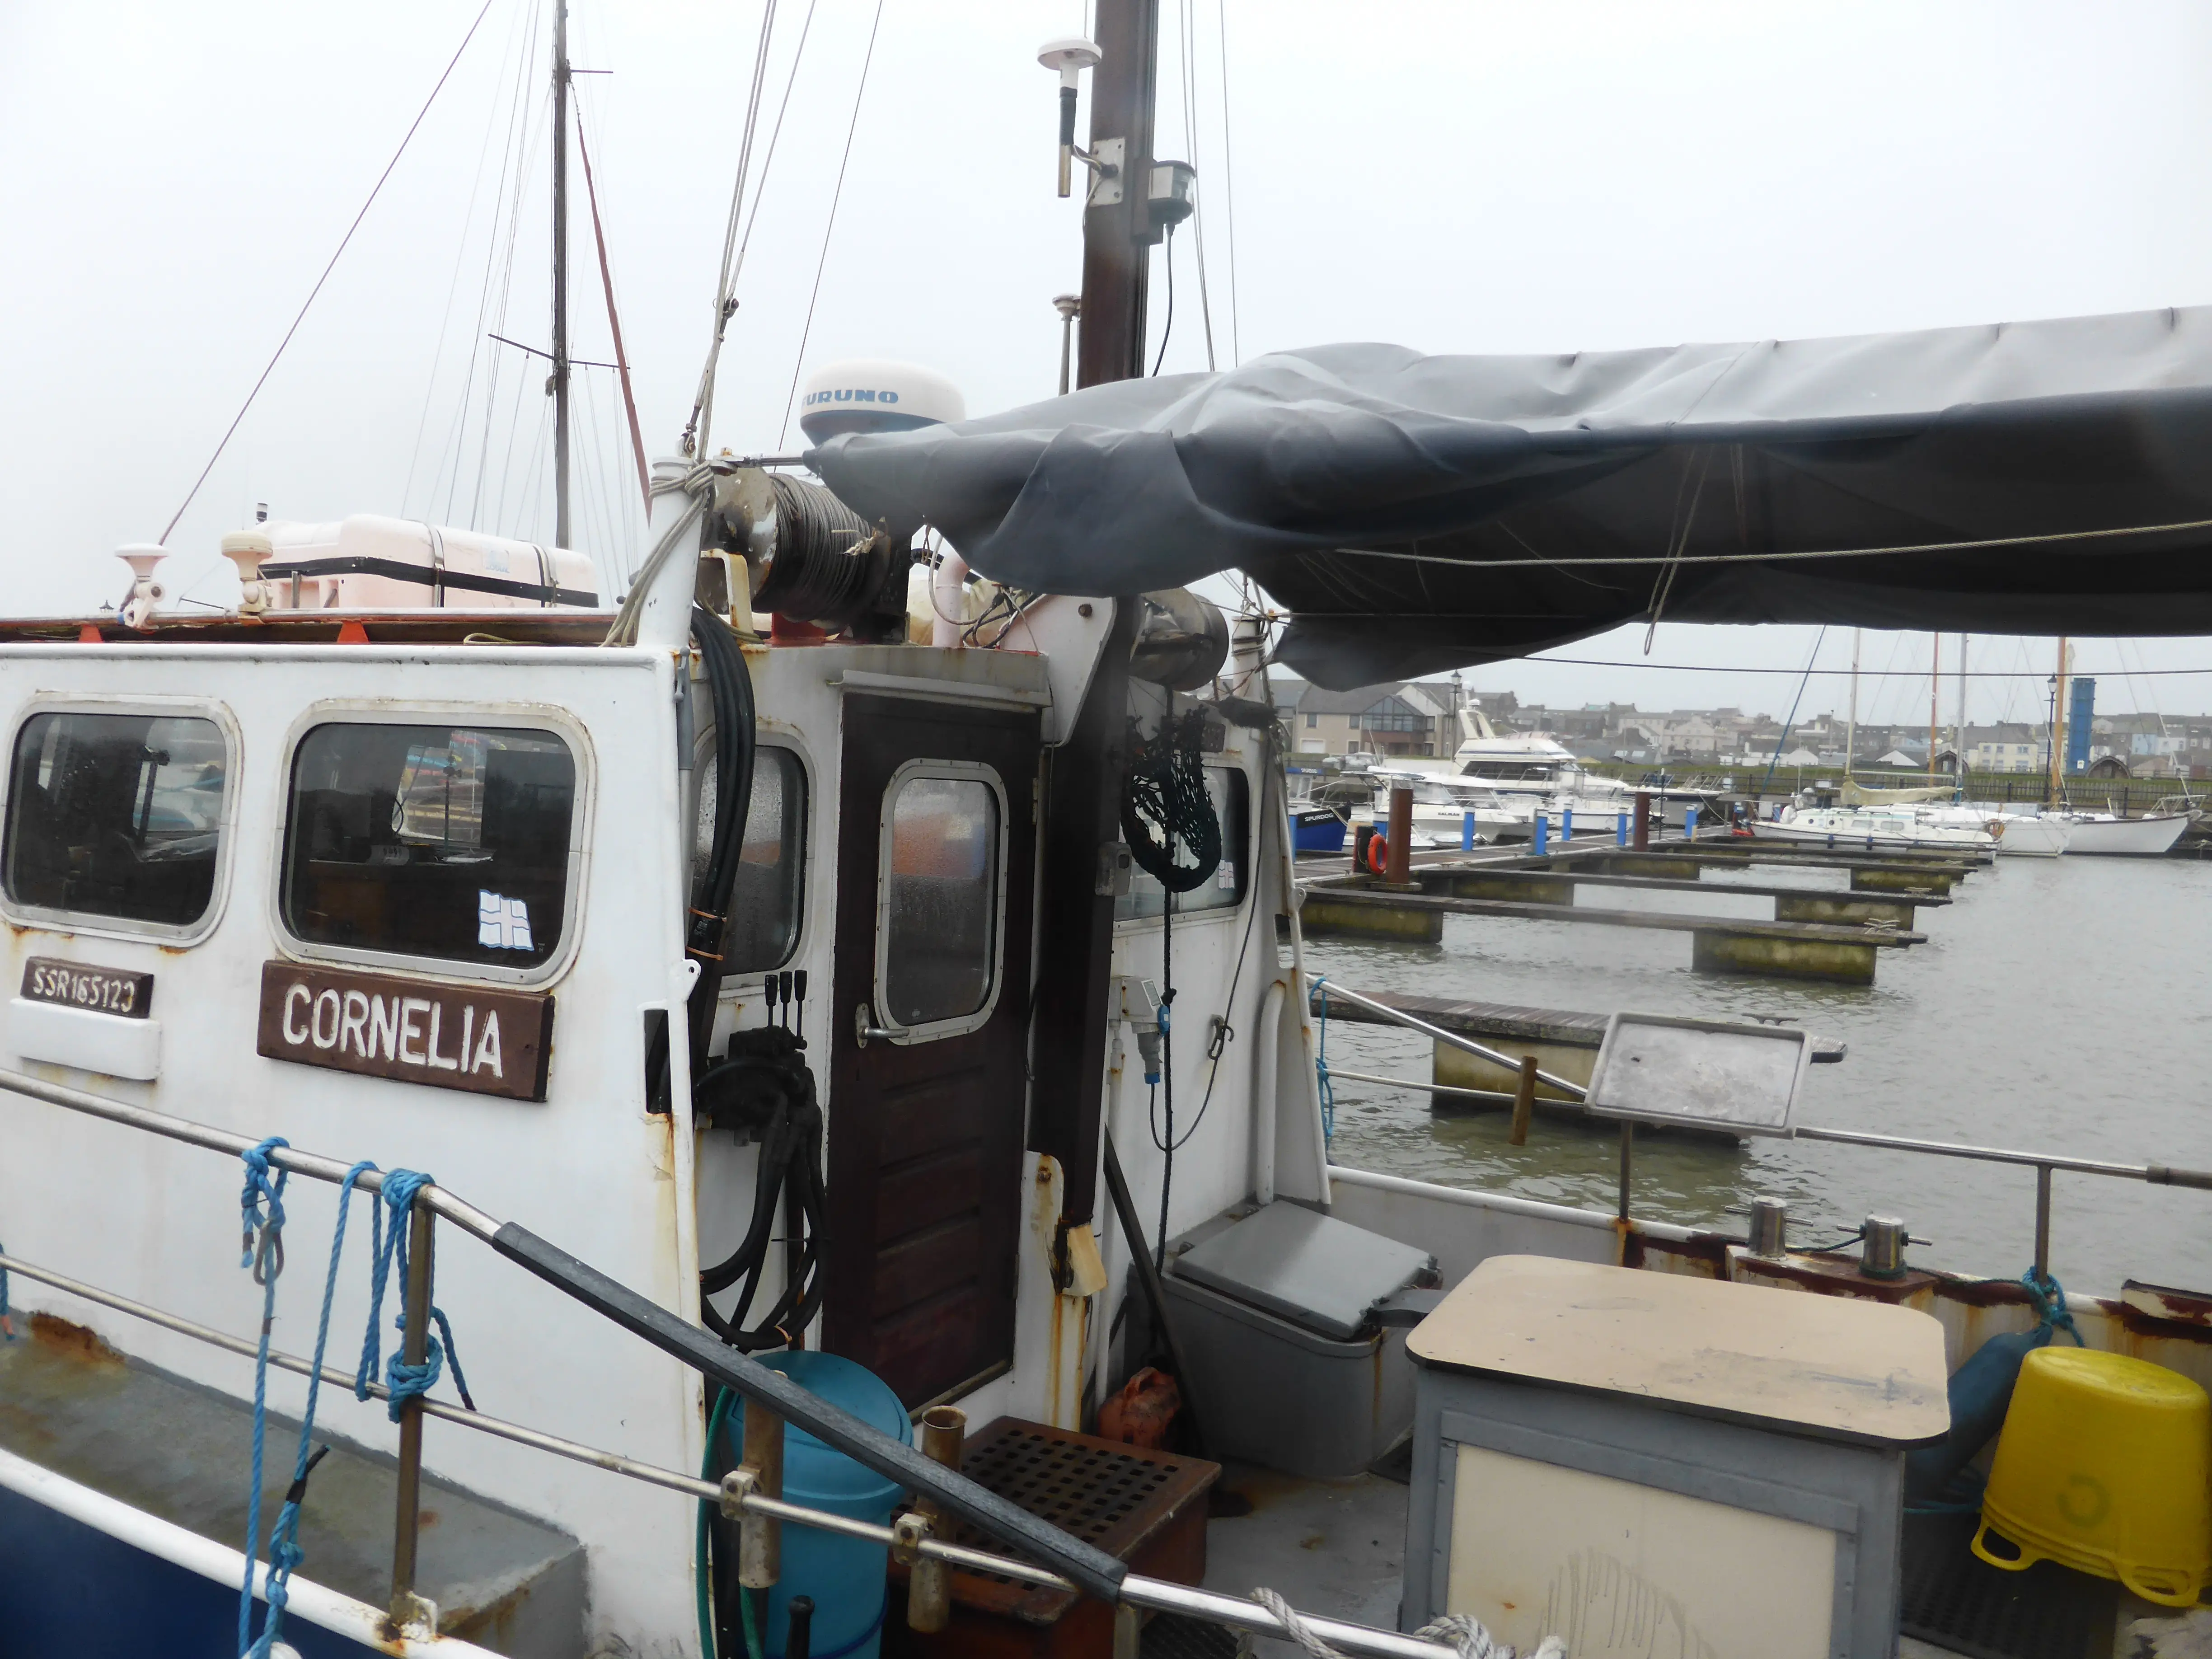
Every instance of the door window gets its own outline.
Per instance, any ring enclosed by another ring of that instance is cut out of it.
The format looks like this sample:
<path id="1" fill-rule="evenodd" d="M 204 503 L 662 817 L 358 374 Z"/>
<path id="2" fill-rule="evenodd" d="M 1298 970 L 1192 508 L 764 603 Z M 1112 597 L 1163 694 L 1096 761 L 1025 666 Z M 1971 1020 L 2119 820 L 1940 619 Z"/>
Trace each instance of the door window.
<path id="1" fill-rule="evenodd" d="M 550 960 L 562 943 L 569 883 L 569 850 L 576 793 L 576 764 L 567 743 L 551 732 L 531 729 L 362 722 L 318 725 L 301 740 L 293 763 L 282 890 L 284 923 L 304 943 L 357 952 L 527 970 Z"/>
<path id="2" fill-rule="evenodd" d="M 973 1029 L 988 1018 L 996 985 L 1003 885 L 1002 851 L 1003 793 L 995 774 L 979 765 L 921 762 L 902 769 L 887 792 L 883 819 L 883 874 L 879 912 L 878 975 L 878 1011 L 891 1026 L 940 1036 Z"/>
<path id="3" fill-rule="evenodd" d="M 33 714 L 19 729 L 12 757 L 4 861 L 7 896 L 23 908 L 185 930 L 206 915 L 214 894 L 228 767 L 228 749 L 220 727 L 207 718 L 53 711 Z"/>

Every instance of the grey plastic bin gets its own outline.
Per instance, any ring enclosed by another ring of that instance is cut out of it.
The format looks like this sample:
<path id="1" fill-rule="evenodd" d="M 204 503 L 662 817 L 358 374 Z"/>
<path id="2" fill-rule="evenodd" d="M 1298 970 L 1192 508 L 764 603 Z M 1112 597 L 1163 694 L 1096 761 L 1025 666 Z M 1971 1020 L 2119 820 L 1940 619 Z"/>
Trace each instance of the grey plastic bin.
<path id="1" fill-rule="evenodd" d="M 1164 1286 L 1190 1375 L 1182 1381 L 1201 1414 L 1210 1456 L 1244 1461 L 1306 1477 L 1341 1477 L 1360 1473 L 1407 1435 L 1413 1422 L 1414 1378 L 1401 1328 L 1376 1330 L 1367 1311 L 1434 1269 L 1434 1260 L 1425 1253 L 1294 1205 L 1279 1202 L 1224 1227 L 1214 1223 L 1194 1231 L 1171 1260 Z"/>

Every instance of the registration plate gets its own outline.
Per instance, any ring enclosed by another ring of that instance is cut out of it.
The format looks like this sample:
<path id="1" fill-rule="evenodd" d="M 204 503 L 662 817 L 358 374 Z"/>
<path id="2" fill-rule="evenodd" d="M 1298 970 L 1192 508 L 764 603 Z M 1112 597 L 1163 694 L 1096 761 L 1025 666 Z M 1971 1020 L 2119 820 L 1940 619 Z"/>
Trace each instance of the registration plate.
<path id="1" fill-rule="evenodd" d="M 126 1018 L 149 1018 L 155 977 L 151 972 L 131 972 L 49 958 L 33 957 L 27 961 L 21 995 L 27 1000 L 50 1003 Z"/>

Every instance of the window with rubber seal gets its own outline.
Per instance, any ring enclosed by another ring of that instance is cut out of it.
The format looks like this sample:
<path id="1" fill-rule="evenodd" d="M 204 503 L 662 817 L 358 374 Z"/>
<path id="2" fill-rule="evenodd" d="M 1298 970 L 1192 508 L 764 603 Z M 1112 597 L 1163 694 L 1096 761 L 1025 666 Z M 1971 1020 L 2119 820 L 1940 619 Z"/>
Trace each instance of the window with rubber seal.
<path id="1" fill-rule="evenodd" d="M 189 716 L 57 711 L 30 715 L 16 733 L 10 768 L 4 860 L 7 896 L 21 908 L 177 928 L 187 928 L 205 915 L 215 892 L 229 763 L 222 732 L 212 720 Z"/>
<path id="2" fill-rule="evenodd" d="M 882 1012 L 898 1027 L 924 1027 L 978 1015 L 990 1002 L 997 970 L 999 911 L 1001 897 L 1000 800 L 998 790 L 976 769 L 967 775 L 912 775 L 894 782 L 886 815 L 878 994 Z"/>
<path id="3" fill-rule="evenodd" d="M 806 802 L 805 771 L 799 755 L 788 749 L 763 744 L 756 749 L 751 787 L 722 951 L 724 977 L 778 969 L 788 961 L 798 945 L 802 921 Z M 695 893 L 703 885 L 717 813 L 715 770 L 710 761 L 702 765 L 693 864 Z"/>
<path id="4" fill-rule="evenodd" d="M 1208 765 L 1203 769 L 1206 789 L 1221 829 L 1221 862 L 1211 876 L 1194 889 L 1176 895 L 1176 913 L 1178 916 L 1239 907 L 1247 890 L 1249 873 L 1249 787 L 1247 775 L 1233 767 Z M 1126 921 L 1160 915 L 1165 908 L 1166 893 L 1160 881 L 1140 867 L 1133 867 L 1127 892 L 1115 897 L 1115 921 Z"/>
<path id="5" fill-rule="evenodd" d="M 567 742 L 552 732 L 527 728 L 362 722 L 324 724 L 309 730 L 295 749 L 291 774 L 282 888 L 283 920 L 295 937 L 311 944 L 380 955 L 528 969 L 549 960 L 559 947 L 565 925 L 578 769 Z"/>

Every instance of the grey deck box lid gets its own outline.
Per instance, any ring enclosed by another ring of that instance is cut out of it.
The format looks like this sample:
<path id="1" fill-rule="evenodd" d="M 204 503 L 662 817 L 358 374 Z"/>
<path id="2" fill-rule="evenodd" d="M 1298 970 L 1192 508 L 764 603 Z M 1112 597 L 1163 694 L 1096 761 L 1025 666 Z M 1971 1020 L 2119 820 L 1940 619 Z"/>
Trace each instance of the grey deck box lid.
<path id="1" fill-rule="evenodd" d="M 1277 1200 L 1175 1257 L 1172 1273 L 1274 1314 L 1313 1332 L 1343 1341 L 1355 1340 L 1367 1323 L 1370 1309 L 1436 1266 L 1432 1256 L 1419 1249 L 1289 1202 Z"/>

